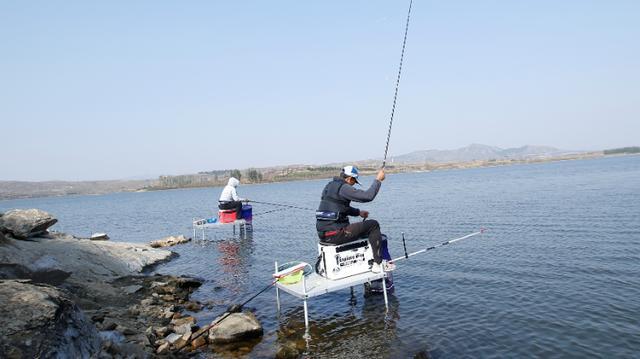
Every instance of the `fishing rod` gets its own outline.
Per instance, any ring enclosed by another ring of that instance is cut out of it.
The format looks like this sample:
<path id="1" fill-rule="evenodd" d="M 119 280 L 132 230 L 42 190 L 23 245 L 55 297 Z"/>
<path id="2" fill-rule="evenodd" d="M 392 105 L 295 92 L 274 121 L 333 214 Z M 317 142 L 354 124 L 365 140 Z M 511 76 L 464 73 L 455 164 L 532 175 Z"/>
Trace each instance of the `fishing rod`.
<path id="1" fill-rule="evenodd" d="M 193 341 L 227 318 L 234 313 L 240 312 L 245 305 L 270 288 L 274 285 L 281 279 L 289 275 L 296 273 L 300 271 L 304 271 L 305 266 L 310 265 L 304 262 L 297 265 L 292 266 L 279 271 L 273 274 L 274 279 L 265 287 L 244 302 L 238 305 L 232 305 L 226 310 L 225 315 L 208 326 L 204 330 L 200 330 L 200 333 L 189 340 Z M 183 347 L 178 350 L 180 350 L 185 347 Z"/>
<path id="2" fill-rule="evenodd" d="M 308 208 L 304 207 L 295 206 L 286 204 L 275 203 L 267 202 L 263 202 L 251 200 L 249 200 L 246 202 L 269 205 L 285 207 L 290 208 L 315 211 L 315 209 Z"/>
<path id="3" fill-rule="evenodd" d="M 410 0 L 407 16 L 404 36 L 401 55 L 396 83 L 394 96 L 389 125 L 383 161 L 382 166 L 383 170 L 385 168 L 388 150 L 394 116 L 396 105 L 399 86 L 404 55 L 409 25 L 411 9 L 412 7 L 412 0 Z"/>
<path id="4" fill-rule="evenodd" d="M 393 263 L 403 259 L 407 259 L 412 256 L 435 249 L 439 247 L 445 246 L 458 241 L 476 236 L 483 233 L 487 230 L 483 228 L 478 231 L 471 233 L 461 237 L 450 240 L 434 246 L 428 247 L 418 251 L 411 253 L 407 253 L 405 241 L 404 232 L 402 234 L 402 238 L 404 249 L 405 255 L 392 260 Z"/>
<path id="5" fill-rule="evenodd" d="M 200 333 L 189 340 L 192 341 L 196 339 L 205 333 L 208 333 L 211 328 L 220 323 L 234 313 L 240 312 L 245 305 L 270 288 L 277 282 L 279 278 L 276 278 L 269 284 L 257 293 L 243 303 L 239 305 L 232 305 L 226 310 L 225 315 L 208 326 L 204 330 L 200 330 Z M 186 347 L 186 345 L 178 349 L 178 351 Z"/>

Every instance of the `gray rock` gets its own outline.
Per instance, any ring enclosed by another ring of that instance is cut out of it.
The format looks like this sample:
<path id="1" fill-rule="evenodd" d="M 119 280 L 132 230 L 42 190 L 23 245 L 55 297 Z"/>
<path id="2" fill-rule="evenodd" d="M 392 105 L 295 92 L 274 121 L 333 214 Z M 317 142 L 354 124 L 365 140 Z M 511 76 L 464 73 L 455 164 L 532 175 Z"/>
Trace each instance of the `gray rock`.
<path id="1" fill-rule="evenodd" d="M 173 345 L 176 341 L 182 337 L 182 334 L 173 333 L 169 335 L 168 335 L 165 339 L 168 343 Z"/>
<path id="2" fill-rule="evenodd" d="M 112 328 L 111 330 L 101 331 L 99 333 L 100 338 L 103 342 L 104 343 L 109 344 L 108 346 L 115 344 L 118 344 L 124 342 L 125 338 L 122 333 L 115 331 Z"/>
<path id="3" fill-rule="evenodd" d="M 170 344 L 169 343 L 165 343 L 161 345 L 157 348 L 157 349 L 156 353 L 160 355 L 162 354 L 166 354 L 169 352 L 169 348 Z"/>
<path id="4" fill-rule="evenodd" d="M 95 233 L 91 235 L 90 240 L 108 240 L 110 239 L 108 235 L 105 233 Z"/>
<path id="5" fill-rule="evenodd" d="M 154 248 L 173 246 L 179 244 L 186 243 L 192 240 L 190 239 L 192 238 L 187 238 L 183 235 L 178 235 L 180 236 L 172 236 L 168 237 L 158 240 L 150 242 L 150 246 Z"/>
<path id="6" fill-rule="evenodd" d="M 181 349 L 187 345 L 188 344 L 189 344 L 191 336 L 191 332 L 183 334 L 178 340 L 176 340 L 173 344 L 176 348 L 177 349 Z"/>
<path id="7" fill-rule="evenodd" d="M 15 239 L 26 239 L 41 234 L 46 233 L 47 229 L 56 223 L 58 220 L 48 213 L 37 209 L 19 210 L 15 209 L 5 213 L 0 219 L 0 232 L 10 233 Z"/>
<path id="8" fill-rule="evenodd" d="M 242 313 L 234 313 L 232 314 L 209 330 L 209 342 L 215 344 L 229 343 L 238 341 L 262 336 L 263 332 L 263 329 L 253 313 L 249 312 L 244 312 Z M 218 319 L 217 317 L 212 323 L 216 322 Z"/>
<path id="9" fill-rule="evenodd" d="M 171 320 L 171 324 L 175 326 L 181 326 L 187 324 L 190 326 L 194 326 L 196 322 L 196 319 L 192 317 L 188 316 L 186 317 L 174 319 Z"/>
<path id="10" fill-rule="evenodd" d="M 100 280 L 109 281 L 117 277 L 130 275 L 141 272 L 147 267 L 168 259 L 173 255 L 170 251 L 150 248 L 148 245 L 105 241 L 92 241 L 84 239 L 79 239 L 61 234 L 54 234 L 55 240 L 31 241 L 12 241 L 10 245 L 0 246 L 0 263 L 15 263 L 29 266 L 33 269 L 49 271 L 54 270 L 70 273 L 69 281 L 85 286 L 89 280 L 94 281 Z"/>
<path id="11" fill-rule="evenodd" d="M 122 288 L 125 293 L 128 294 L 133 294 L 137 292 L 144 287 L 140 285 L 132 285 L 130 286 L 124 287 Z"/>
<path id="12" fill-rule="evenodd" d="M 118 324 L 114 322 L 114 321 L 110 319 L 107 319 L 103 321 L 101 328 L 104 331 L 111 331 L 115 330 L 118 326 Z"/>
<path id="13" fill-rule="evenodd" d="M 101 341 L 96 329 L 90 321 L 64 293 L 53 287 L 46 285 L 38 285 L 16 280 L 0 280 L 0 347 L 0 357 L 9 357 L 18 354 L 22 357 L 88 357 L 97 355 L 100 349 Z"/>
<path id="14" fill-rule="evenodd" d="M 192 349 L 196 349 L 207 344 L 206 338 L 203 336 L 199 336 L 201 337 L 198 337 L 194 340 L 192 340 L 191 345 Z"/>
<path id="15" fill-rule="evenodd" d="M 154 333 L 159 337 L 164 337 L 171 333 L 171 329 L 165 326 L 154 329 Z"/>
<path id="16" fill-rule="evenodd" d="M 183 325 L 175 326 L 174 327 L 174 332 L 178 334 L 192 334 L 192 325 L 190 324 L 181 324 Z"/>

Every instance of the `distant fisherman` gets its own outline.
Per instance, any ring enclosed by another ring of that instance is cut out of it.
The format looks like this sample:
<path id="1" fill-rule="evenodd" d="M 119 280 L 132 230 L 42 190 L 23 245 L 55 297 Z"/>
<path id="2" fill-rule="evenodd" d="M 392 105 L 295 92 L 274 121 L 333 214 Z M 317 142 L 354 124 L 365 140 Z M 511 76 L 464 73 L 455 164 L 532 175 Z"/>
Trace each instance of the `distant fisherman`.
<path id="1" fill-rule="evenodd" d="M 356 223 L 350 224 L 348 216 L 358 216 L 367 219 L 370 212 L 351 207 L 351 201 L 362 202 L 370 202 L 375 198 L 385 178 L 384 170 L 380 170 L 372 184 L 366 191 L 354 188 L 354 184 L 358 183 L 358 169 L 354 166 L 347 166 L 342 169 L 340 176 L 336 177 L 326 185 L 323 191 L 320 204 L 316 213 L 317 222 L 316 226 L 319 238 L 323 242 L 334 244 L 341 244 L 367 237 L 373 251 L 374 261 L 372 268 L 372 272 L 390 271 L 395 269 L 395 264 L 382 261 L 381 252 L 381 234 L 379 223 L 374 220 L 365 220 Z"/>
<path id="2" fill-rule="evenodd" d="M 234 177 L 230 177 L 227 184 L 224 188 L 220 196 L 219 201 L 219 209 L 224 210 L 236 210 L 236 219 L 241 219 L 242 213 L 242 202 L 247 202 L 247 199 L 240 198 L 237 194 L 236 188 L 240 183 L 240 181 Z"/>

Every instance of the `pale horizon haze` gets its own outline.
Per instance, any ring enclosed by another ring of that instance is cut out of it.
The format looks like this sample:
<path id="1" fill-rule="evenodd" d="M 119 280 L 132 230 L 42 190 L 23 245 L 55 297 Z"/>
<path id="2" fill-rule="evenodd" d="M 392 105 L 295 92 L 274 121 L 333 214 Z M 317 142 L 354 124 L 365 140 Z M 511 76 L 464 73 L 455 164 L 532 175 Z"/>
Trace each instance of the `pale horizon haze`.
<path id="1" fill-rule="evenodd" d="M 361 1 L 292 1 L 200 1 L 180 2 L 158 1 L 6 1 L 0 2 L 0 122 L 2 149 L 0 180 L 38 181 L 120 179 L 213 170 L 295 164 L 321 164 L 383 157 L 409 1 Z M 542 144 L 568 150 L 595 150 L 640 145 L 640 1 L 545 1 L 415 1 L 413 7 L 389 152 L 390 156 L 426 149 L 452 149 L 478 143 L 505 148 Z"/>

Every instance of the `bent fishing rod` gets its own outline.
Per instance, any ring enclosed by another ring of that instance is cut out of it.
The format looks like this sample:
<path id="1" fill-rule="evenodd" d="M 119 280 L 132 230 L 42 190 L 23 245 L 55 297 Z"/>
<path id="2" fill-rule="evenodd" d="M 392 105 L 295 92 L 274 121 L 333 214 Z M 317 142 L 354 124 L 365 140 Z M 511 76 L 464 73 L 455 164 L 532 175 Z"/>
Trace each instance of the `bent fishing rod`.
<path id="1" fill-rule="evenodd" d="M 410 2 L 406 20 L 405 30 L 402 48 L 398 71 L 392 108 L 391 112 L 390 119 L 385 148 L 384 157 L 382 165 L 382 169 L 385 168 L 390 139 L 392 127 L 396 106 L 398 92 L 404 56 L 409 25 L 412 5 L 412 0 Z"/>
<path id="2" fill-rule="evenodd" d="M 422 249 L 412 253 L 407 253 L 406 245 L 405 241 L 404 232 L 402 232 L 402 238 L 405 255 L 404 256 L 393 259 L 391 262 L 395 263 L 396 262 L 403 259 L 407 259 L 412 256 L 432 250 L 440 247 L 445 246 L 458 241 L 476 236 L 482 234 L 487 230 L 483 228 L 478 231 L 468 234 L 464 236 L 447 241 L 440 244 Z"/>

